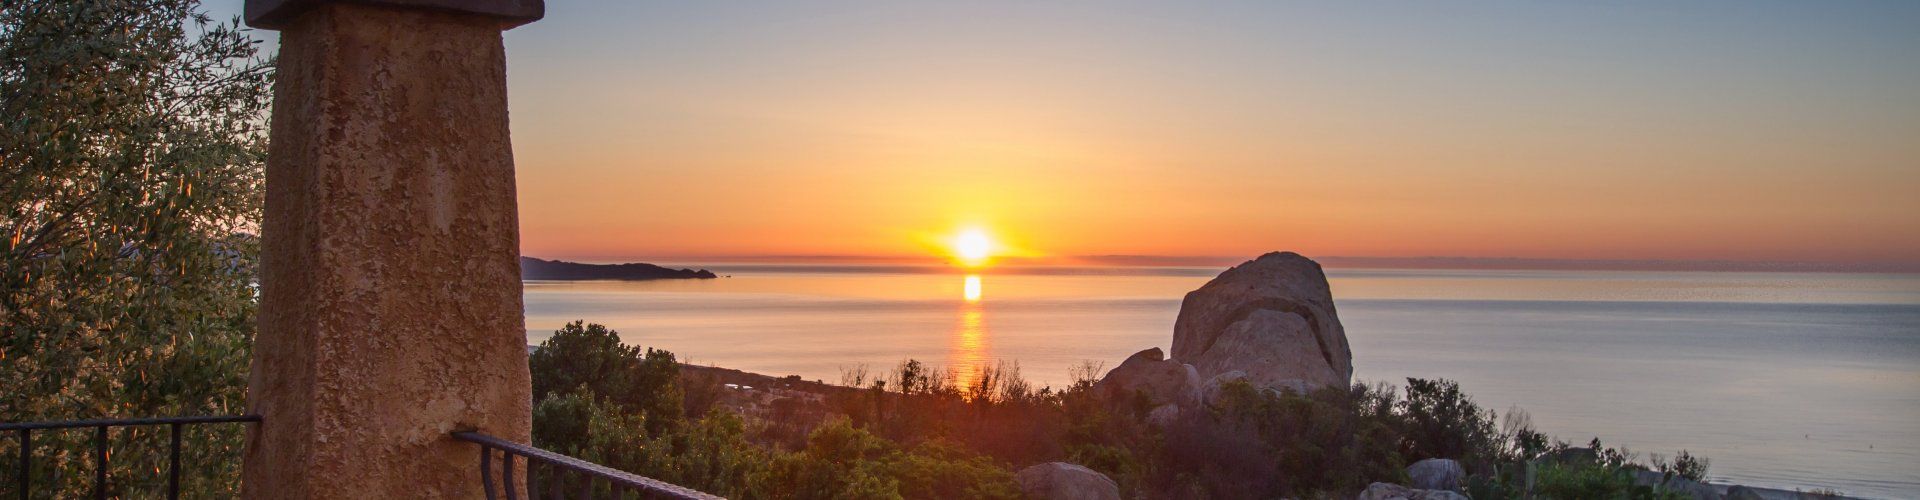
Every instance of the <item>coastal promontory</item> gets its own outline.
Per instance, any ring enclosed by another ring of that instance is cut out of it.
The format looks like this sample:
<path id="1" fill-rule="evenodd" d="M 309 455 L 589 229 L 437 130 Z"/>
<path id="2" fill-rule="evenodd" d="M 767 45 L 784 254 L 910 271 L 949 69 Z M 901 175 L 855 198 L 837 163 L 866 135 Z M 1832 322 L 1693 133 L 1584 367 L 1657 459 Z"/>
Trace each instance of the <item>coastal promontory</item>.
<path id="1" fill-rule="evenodd" d="M 670 279 L 711 279 L 717 276 L 709 270 L 675 269 L 644 263 L 602 264 L 590 264 L 550 260 L 521 256 L 520 261 L 522 280 L 647 280 Z"/>

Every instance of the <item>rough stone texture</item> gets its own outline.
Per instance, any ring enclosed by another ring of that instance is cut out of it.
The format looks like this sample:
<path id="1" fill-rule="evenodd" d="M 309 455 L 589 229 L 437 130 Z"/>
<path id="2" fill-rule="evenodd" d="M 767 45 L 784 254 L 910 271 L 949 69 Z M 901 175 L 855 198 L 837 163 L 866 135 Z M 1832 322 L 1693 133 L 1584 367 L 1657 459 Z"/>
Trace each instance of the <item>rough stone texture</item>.
<path id="1" fill-rule="evenodd" d="M 1324 273 L 1317 263 L 1295 253 L 1270 253 L 1230 269 L 1185 297 L 1176 323 L 1172 353 L 1173 359 L 1193 365 L 1203 378 L 1237 370 L 1245 372 L 1249 381 L 1261 388 L 1289 388 L 1300 391 L 1329 386 L 1345 386 L 1352 378 L 1351 352 L 1332 299 Z"/>
<path id="2" fill-rule="evenodd" d="M 246 0 L 244 7 L 244 17 L 250 26 L 268 29 L 283 29 L 293 24 L 299 16 L 317 10 L 320 6 L 331 3 L 352 3 L 364 5 L 376 5 L 415 10 L 434 10 L 443 12 L 473 14 L 492 18 L 503 29 L 514 27 L 541 19 L 544 15 L 544 0 Z"/>
<path id="3" fill-rule="evenodd" d="M 1149 399 L 1148 408 L 1171 404 L 1183 407 L 1194 407 L 1200 400 L 1200 378 L 1194 367 L 1166 359 L 1158 347 L 1141 351 L 1131 356 L 1104 376 L 1094 387 L 1095 393 L 1111 403 L 1130 403 L 1136 393 L 1144 393 Z"/>
<path id="4" fill-rule="evenodd" d="M 1735 485 L 1728 488 L 1723 498 L 1727 500 L 1767 500 L 1766 497 L 1754 489 L 1739 485 Z"/>
<path id="5" fill-rule="evenodd" d="M 1120 498 L 1117 483 L 1105 475 L 1082 466 L 1063 462 L 1051 462 L 1031 466 L 1023 469 L 1016 474 L 1016 480 L 1027 498 L 1039 500 L 1116 500 Z"/>
<path id="6" fill-rule="evenodd" d="M 1406 472 L 1410 480 L 1410 486 L 1418 489 L 1458 491 L 1463 487 L 1466 475 L 1464 468 L 1457 460 L 1433 458 L 1419 461 L 1406 468 Z"/>
<path id="7" fill-rule="evenodd" d="M 1656 490 L 1676 492 L 1689 495 L 1696 500 L 1721 500 L 1721 496 L 1717 489 L 1709 485 L 1676 476 L 1669 477 L 1661 472 L 1646 470 L 1634 470 L 1632 474 L 1636 484 L 1654 487 Z"/>
<path id="8" fill-rule="evenodd" d="M 1355 500 L 1469 500 L 1466 496 L 1452 491 L 1416 489 L 1389 483 L 1371 483 Z"/>
<path id="9" fill-rule="evenodd" d="M 479 16 L 327 3 L 283 32 L 273 113 L 263 244 L 259 330 L 252 363 L 248 402 L 265 421 L 251 428 L 244 457 L 243 492 L 247 498 L 481 498 L 478 446 L 450 439 L 449 431 L 472 429 L 523 443 L 530 438 L 530 390 L 518 261 L 515 184 L 508 128 L 503 45 L 498 23 Z"/>

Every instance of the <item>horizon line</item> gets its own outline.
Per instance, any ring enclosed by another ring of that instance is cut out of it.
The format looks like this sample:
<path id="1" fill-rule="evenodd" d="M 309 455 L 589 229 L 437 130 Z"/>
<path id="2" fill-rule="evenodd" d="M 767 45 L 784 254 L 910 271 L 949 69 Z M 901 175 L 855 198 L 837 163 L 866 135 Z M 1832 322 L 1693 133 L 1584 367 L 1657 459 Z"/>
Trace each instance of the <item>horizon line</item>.
<path id="1" fill-rule="evenodd" d="M 1851 262 L 1751 260 L 1639 259 L 1583 259 L 1519 257 L 1418 256 L 1414 257 L 1345 256 L 1311 257 L 1327 268 L 1383 269 L 1538 270 L 1643 271 L 1780 272 L 1903 273 L 1920 273 L 1920 262 Z M 606 256 L 602 255 L 562 256 L 557 259 L 596 263 L 622 263 L 639 262 L 687 265 L 696 262 L 715 264 L 878 264 L 944 266 L 951 264 L 951 260 L 932 256 L 816 254 Z M 997 257 L 994 262 L 1006 266 L 1228 267 L 1251 260 L 1245 257 L 1107 254 L 1039 257 Z M 557 257 L 523 255 L 551 260 Z"/>

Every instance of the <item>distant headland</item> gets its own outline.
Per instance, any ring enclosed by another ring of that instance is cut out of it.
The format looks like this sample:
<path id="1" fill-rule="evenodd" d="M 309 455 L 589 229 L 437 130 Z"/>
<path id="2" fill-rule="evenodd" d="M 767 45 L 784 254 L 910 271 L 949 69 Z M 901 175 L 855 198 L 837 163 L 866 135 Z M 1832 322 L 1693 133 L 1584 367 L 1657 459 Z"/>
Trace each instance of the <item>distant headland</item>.
<path id="1" fill-rule="evenodd" d="M 669 279 L 710 279 L 717 277 L 709 270 L 673 269 L 646 263 L 602 264 L 589 264 L 541 259 L 522 256 L 520 260 L 522 280 L 646 280 Z"/>

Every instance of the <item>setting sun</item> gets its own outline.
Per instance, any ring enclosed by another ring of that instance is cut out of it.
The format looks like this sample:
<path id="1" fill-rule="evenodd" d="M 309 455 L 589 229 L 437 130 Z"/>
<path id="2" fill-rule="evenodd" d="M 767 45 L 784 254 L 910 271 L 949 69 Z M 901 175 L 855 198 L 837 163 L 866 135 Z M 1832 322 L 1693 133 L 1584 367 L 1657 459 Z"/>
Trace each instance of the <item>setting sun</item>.
<path id="1" fill-rule="evenodd" d="M 983 230 L 976 228 L 971 228 L 962 231 L 956 235 L 953 241 L 953 250 L 954 256 L 960 264 L 970 267 L 975 267 L 984 265 L 993 252 L 994 244 L 990 236 Z"/>

